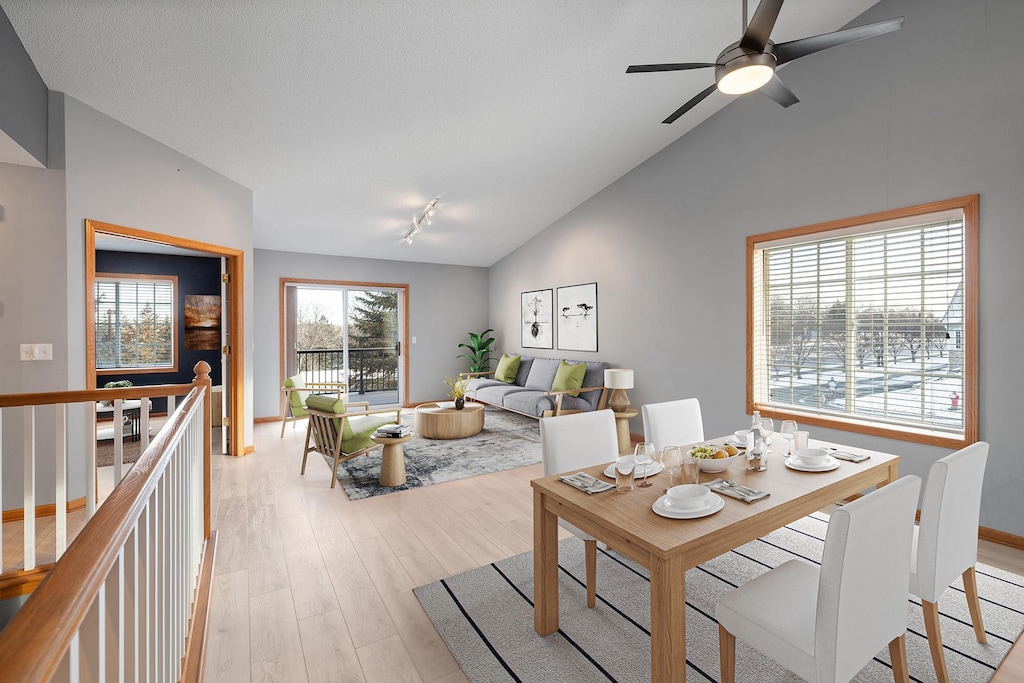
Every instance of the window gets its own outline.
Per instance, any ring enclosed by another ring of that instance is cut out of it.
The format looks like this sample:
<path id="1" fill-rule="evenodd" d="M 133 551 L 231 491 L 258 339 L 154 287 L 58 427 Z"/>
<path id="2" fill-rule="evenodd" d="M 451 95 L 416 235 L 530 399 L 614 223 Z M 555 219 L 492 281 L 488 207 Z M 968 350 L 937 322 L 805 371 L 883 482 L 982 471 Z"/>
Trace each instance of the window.
<path id="1" fill-rule="evenodd" d="M 176 276 L 156 276 L 97 274 L 95 285 L 95 331 L 96 365 L 98 371 L 114 370 L 157 369 L 176 370 L 175 346 L 176 295 L 177 281 Z"/>
<path id="2" fill-rule="evenodd" d="M 974 196 L 748 238 L 749 299 L 748 352 L 748 409 L 814 424 L 951 447 L 977 440 L 976 374 L 977 232 L 978 197 Z"/>

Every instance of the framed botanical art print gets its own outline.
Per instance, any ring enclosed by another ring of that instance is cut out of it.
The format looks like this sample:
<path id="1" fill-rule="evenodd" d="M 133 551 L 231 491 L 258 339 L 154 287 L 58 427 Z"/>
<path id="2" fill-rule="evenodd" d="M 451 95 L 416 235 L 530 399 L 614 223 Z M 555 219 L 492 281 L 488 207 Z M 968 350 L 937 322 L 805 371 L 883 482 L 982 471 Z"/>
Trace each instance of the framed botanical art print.
<path id="1" fill-rule="evenodd" d="M 597 298 L 597 282 L 557 288 L 557 319 L 558 349 L 592 352 L 598 351 Z"/>
<path id="2" fill-rule="evenodd" d="M 553 349 L 552 289 L 522 292 L 521 306 L 522 334 L 522 348 L 538 348 Z"/>

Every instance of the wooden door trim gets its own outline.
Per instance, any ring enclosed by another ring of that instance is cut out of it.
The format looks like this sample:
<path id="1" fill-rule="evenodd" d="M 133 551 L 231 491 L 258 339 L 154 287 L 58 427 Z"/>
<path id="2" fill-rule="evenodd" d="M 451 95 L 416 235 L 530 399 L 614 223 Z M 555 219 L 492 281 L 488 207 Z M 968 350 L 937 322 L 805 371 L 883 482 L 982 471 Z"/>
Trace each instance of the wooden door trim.
<path id="1" fill-rule="evenodd" d="M 244 441 L 244 352 L 245 348 L 244 317 L 244 250 L 201 242 L 194 240 L 86 219 L 85 224 L 85 255 L 86 265 L 85 298 L 86 338 L 86 389 L 95 389 L 95 348 L 94 291 L 96 272 L 96 233 L 107 234 L 192 250 L 227 259 L 229 308 L 228 323 L 231 350 L 227 378 L 221 380 L 229 384 L 230 446 L 230 454 L 238 456 L 245 454 Z"/>

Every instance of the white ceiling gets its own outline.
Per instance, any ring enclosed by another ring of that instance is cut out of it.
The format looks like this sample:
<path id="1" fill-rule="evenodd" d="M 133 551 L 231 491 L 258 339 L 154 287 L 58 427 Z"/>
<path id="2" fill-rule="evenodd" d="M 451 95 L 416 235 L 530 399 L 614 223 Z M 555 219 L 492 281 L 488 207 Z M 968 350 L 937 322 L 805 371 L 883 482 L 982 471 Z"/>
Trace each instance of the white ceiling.
<path id="1" fill-rule="evenodd" d="M 716 93 L 670 127 L 659 122 L 713 81 L 713 70 L 625 75 L 625 67 L 634 63 L 710 61 L 741 34 L 741 0 L 516 0 L 512 2 L 373 0 L 342 2 L 327 0 L 143 0 L 129 3 L 112 0 L 0 0 L 48 87 L 68 94 L 253 190 L 255 247 L 440 263 L 489 266 L 725 105 L 732 98 Z M 878 0 L 788 0 L 772 36 L 776 43 L 834 30 L 852 20 Z M 401 243 L 413 216 L 438 194 L 438 217 L 410 246 Z"/>

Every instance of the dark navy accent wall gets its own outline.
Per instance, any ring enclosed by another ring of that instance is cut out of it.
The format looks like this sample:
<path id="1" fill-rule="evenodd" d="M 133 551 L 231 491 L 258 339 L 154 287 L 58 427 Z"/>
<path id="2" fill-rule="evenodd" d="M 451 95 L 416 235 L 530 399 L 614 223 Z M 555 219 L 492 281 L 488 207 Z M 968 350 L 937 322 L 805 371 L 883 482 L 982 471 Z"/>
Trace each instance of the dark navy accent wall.
<path id="1" fill-rule="evenodd" d="M 208 351 L 186 351 L 184 337 L 184 303 L 186 295 L 221 295 L 221 268 L 220 259 L 216 257 L 196 257 L 122 252 L 96 251 L 96 273 L 160 275 L 172 275 L 177 277 L 177 291 L 175 332 L 177 347 L 178 372 L 171 372 L 117 375 L 113 374 L 96 375 L 97 387 L 102 387 L 106 382 L 121 379 L 128 379 L 135 385 L 148 385 L 190 383 L 194 377 L 193 366 L 202 359 L 211 365 L 211 377 L 214 387 L 221 384 L 220 350 Z M 155 400 L 153 410 L 162 413 L 165 409 L 164 400 Z"/>

